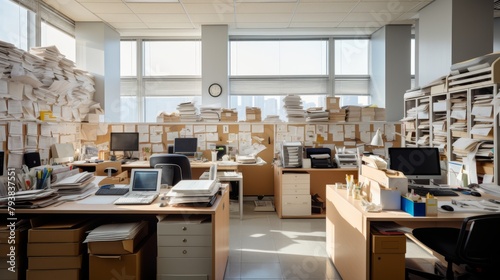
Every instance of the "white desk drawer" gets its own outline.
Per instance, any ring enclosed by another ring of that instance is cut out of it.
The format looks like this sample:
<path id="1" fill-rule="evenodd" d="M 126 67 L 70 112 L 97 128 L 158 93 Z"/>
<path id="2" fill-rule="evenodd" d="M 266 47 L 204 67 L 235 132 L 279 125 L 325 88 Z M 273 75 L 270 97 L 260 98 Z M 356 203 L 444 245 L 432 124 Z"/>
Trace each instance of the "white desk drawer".
<path id="1" fill-rule="evenodd" d="M 211 246 L 212 239 L 210 235 L 202 235 L 198 236 L 194 235 L 187 235 L 183 236 L 179 235 L 158 235 L 158 246 L 176 246 L 180 247 L 184 246 L 188 247 L 195 246 Z"/>
<path id="2" fill-rule="evenodd" d="M 295 173 L 286 173 L 282 175 L 282 182 L 283 184 L 290 183 L 308 183 L 309 185 L 310 179 L 310 174 L 306 173 L 301 174 Z"/>
<path id="3" fill-rule="evenodd" d="M 193 224 L 187 223 L 169 223 L 159 222 L 157 226 L 157 232 L 158 236 L 165 235 L 211 235 L 212 231 L 212 224 L 210 223 Z"/>
<path id="4" fill-rule="evenodd" d="M 301 183 L 303 184 L 299 183 L 291 184 L 293 183 L 282 184 L 282 193 L 285 194 L 310 194 L 310 186 L 308 182 L 307 184 Z"/>
<path id="5" fill-rule="evenodd" d="M 212 247 L 158 247 L 158 257 L 162 257 L 183 258 L 211 258 Z"/>
<path id="6" fill-rule="evenodd" d="M 205 274 L 191 274 L 187 275 L 165 274 L 158 274 L 157 276 L 157 280 L 209 280 L 209 276 Z"/>
<path id="7" fill-rule="evenodd" d="M 187 274 L 185 275 L 203 274 L 212 275 L 211 269 L 212 265 L 212 258 L 167 258 L 157 257 L 157 274 Z"/>
<path id="8" fill-rule="evenodd" d="M 293 216 L 300 216 L 311 215 L 311 195 L 282 195 L 282 213 L 285 217 L 286 215 Z"/>

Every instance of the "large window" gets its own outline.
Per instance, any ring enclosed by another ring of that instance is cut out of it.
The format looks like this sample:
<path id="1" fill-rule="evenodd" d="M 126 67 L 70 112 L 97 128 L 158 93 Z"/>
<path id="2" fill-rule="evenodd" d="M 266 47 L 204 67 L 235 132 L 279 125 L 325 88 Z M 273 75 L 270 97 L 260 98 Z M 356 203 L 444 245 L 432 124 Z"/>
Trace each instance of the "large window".
<path id="1" fill-rule="evenodd" d="M 47 46 L 54 45 L 57 47 L 61 54 L 65 55 L 66 58 L 74 62 L 76 61 L 76 41 L 74 37 L 49 24 L 42 20 L 41 25 L 41 46 Z"/>
<path id="2" fill-rule="evenodd" d="M 9 0 L 0 0 L 0 40 L 14 44 L 18 48 L 27 50 L 34 44 L 35 30 L 35 13 L 32 11 L 19 4 Z"/>
<path id="3" fill-rule="evenodd" d="M 164 112 L 170 113 L 177 110 L 177 105 L 184 102 L 195 102 L 199 108 L 201 101 L 201 42 L 193 40 L 174 41 L 150 41 L 135 40 L 121 42 L 121 74 L 122 78 L 121 87 L 121 121 L 126 122 L 155 122 L 159 113 Z M 138 50 L 138 46 L 141 46 L 142 51 Z"/>

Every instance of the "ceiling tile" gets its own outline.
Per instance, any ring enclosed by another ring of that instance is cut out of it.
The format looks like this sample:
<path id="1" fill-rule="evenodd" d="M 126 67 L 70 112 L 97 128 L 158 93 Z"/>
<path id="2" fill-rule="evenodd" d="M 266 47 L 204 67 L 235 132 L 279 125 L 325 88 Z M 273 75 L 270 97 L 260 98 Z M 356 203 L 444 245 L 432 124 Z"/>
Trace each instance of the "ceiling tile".
<path id="1" fill-rule="evenodd" d="M 175 22 L 186 23 L 184 22 L 190 23 L 189 18 L 184 14 L 170 14 L 166 15 L 160 14 L 137 14 L 138 17 L 145 23 L 162 23 Z"/>
<path id="2" fill-rule="evenodd" d="M 351 28 L 368 29 L 373 29 L 373 28 L 377 29 L 383 26 L 382 24 L 376 22 L 370 21 L 372 22 L 363 22 L 357 21 L 359 22 L 344 22 L 340 23 L 338 27 L 347 27 Z"/>
<path id="3" fill-rule="evenodd" d="M 234 8 L 232 4 L 232 2 L 227 4 L 222 2 L 216 1 L 212 4 L 206 4 L 206 2 L 203 4 L 183 4 L 183 5 L 188 13 L 221 13 L 232 13 L 234 12 Z"/>
<path id="4" fill-rule="evenodd" d="M 234 15 L 232 14 L 190 14 L 190 17 L 193 22 L 200 23 L 227 23 L 234 22 Z"/>
<path id="5" fill-rule="evenodd" d="M 121 0 L 103 0 L 105 1 L 101 0 L 77 0 L 78 2 L 85 3 L 91 3 L 93 2 L 98 3 L 113 2 L 117 3 L 115 2 L 124 2 Z"/>
<path id="6" fill-rule="evenodd" d="M 71 0 L 64 1 L 54 0 L 45 0 L 44 2 L 62 13 L 68 17 L 75 21 L 100 21 L 99 17 L 98 17 L 89 11 L 79 3 L 75 1 Z"/>
<path id="7" fill-rule="evenodd" d="M 151 22 L 152 23 L 147 23 L 147 26 L 150 28 L 169 28 L 167 29 L 176 28 L 183 28 L 192 29 L 193 27 L 194 26 L 190 23 L 174 22 L 167 23 Z"/>
<path id="8" fill-rule="evenodd" d="M 289 24 L 285 23 L 267 22 L 249 22 L 239 23 L 238 21 L 237 26 L 237 28 L 243 28 L 247 29 L 252 28 L 270 29 L 277 28 L 287 28 Z"/>
<path id="9" fill-rule="evenodd" d="M 306 14 L 295 14 L 292 21 L 295 22 L 326 22 L 324 21 L 331 22 L 339 22 L 343 20 L 348 14 L 346 13 L 308 13 Z"/>
<path id="10" fill-rule="evenodd" d="M 101 19 L 107 22 L 141 22 L 141 21 L 136 15 L 132 14 L 97 14 Z"/>
<path id="11" fill-rule="evenodd" d="M 292 15 L 290 14 L 237 14 L 236 17 L 236 21 L 237 23 L 250 22 L 254 22 L 273 23 L 281 22 L 288 23 L 291 19 Z"/>
<path id="12" fill-rule="evenodd" d="M 400 14 L 412 10 L 415 6 L 419 4 L 419 1 L 406 2 L 400 1 L 386 1 L 382 2 L 360 2 L 353 10 L 353 12 L 370 12 L 385 13 L 389 13 Z"/>
<path id="13" fill-rule="evenodd" d="M 184 13 L 184 10 L 181 4 L 177 3 L 127 3 L 126 5 L 135 13 Z"/>
<path id="14" fill-rule="evenodd" d="M 389 23 L 394 20 L 398 18 L 401 14 L 393 15 L 395 14 L 374 13 L 350 13 L 344 20 L 344 21 L 349 22 L 363 21 L 364 22 L 375 22 L 385 24 Z"/>
<path id="15" fill-rule="evenodd" d="M 320 3 L 305 3 L 301 2 L 298 6 L 296 12 L 299 13 L 333 13 L 350 12 L 357 3 L 348 2 Z"/>
<path id="16" fill-rule="evenodd" d="M 82 3 L 82 5 L 91 11 L 98 14 L 99 13 L 121 13 L 123 14 L 128 13 L 132 13 L 132 11 L 125 4 L 121 3 Z"/>
<path id="17" fill-rule="evenodd" d="M 336 27 L 338 26 L 340 22 L 335 22 L 331 21 L 333 22 L 292 22 L 290 25 L 290 27 L 298 27 L 313 28 Z"/>
<path id="18" fill-rule="evenodd" d="M 400 15 L 397 19 L 398 21 L 403 20 L 414 20 L 418 18 L 418 13 L 416 12 L 408 12 L 410 13 L 405 13 Z"/>
<path id="19" fill-rule="evenodd" d="M 112 22 L 114 23 L 110 23 L 114 28 L 119 29 L 132 29 L 145 28 L 149 27 L 147 25 L 141 22 Z"/>
<path id="20" fill-rule="evenodd" d="M 297 5 L 296 3 L 240 3 L 236 3 L 235 7 L 236 13 L 247 13 L 252 14 L 259 13 L 293 13 Z"/>

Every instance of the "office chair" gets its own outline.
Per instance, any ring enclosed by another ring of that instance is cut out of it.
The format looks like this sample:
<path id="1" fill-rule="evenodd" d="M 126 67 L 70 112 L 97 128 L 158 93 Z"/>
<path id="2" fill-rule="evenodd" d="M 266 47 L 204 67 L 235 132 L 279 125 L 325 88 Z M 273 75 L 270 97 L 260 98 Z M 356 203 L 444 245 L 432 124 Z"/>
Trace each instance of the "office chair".
<path id="1" fill-rule="evenodd" d="M 184 155 L 178 154 L 153 154 L 150 158 L 150 166 L 154 168 L 162 168 L 162 184 L 166 184 L 169 186 L 174 186 L 181 180 L 192 179 L 190 163 L 188 157 Z"/>
<path id="2" fill-rule="evenodd" d="M 491 214 L 489 215 L 482 215 L 465 218 L 460 229 L 456 228 L 418 228 L 413 230 L 413 235 L 425 245 L 443 256 L 447 262 L 446 279 L 454 279 L 453 264 L 465 264 L 467 268 L 467 274 L 463 277 L 473 277 L 470 279 L 497 279 L 500 272 L 500 214 Z M 413 274 L 432 279 L 438 279 L 430 274 L 407 268 L 407 274 Z M 468 279 L 462 277 L 459 279 Z"/>
<path id="3" fill-rule="evenodd" d="M 95 172 L 96 176 L 106 176 L 110 177 L 113 175 L 119 174 L 122 172 L 121 163 L 119 162 L 103 162 L 96 165 L 96 170 Z"/>

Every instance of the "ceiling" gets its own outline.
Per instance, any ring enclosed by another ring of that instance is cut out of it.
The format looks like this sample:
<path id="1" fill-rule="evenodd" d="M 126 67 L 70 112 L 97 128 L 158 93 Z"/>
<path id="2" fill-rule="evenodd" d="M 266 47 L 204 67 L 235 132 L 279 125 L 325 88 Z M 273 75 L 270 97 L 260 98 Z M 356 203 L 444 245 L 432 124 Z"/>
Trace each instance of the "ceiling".
<path id="1" fill-rule="evenodd" d="M 434 0 L 393 0 L 389 1 L 371 0 L 179 0 L 174 3 L 159 3 L 165 1 L 157 0 L 141 1 L 146 3 L 132 3 L 127 0 L 42 0 L 74 21 L 93 22 L 104 22 L 118 31 L 122 37 L 133 36 L 149 37 L 164 36 L 201 36 L 201 25 L 228 24 L 230 35 L 272 35 L 276 34 L 295 35 L 369 35 L 386 24 L 412 24 L 418 16 L 418 11 Z"/>

